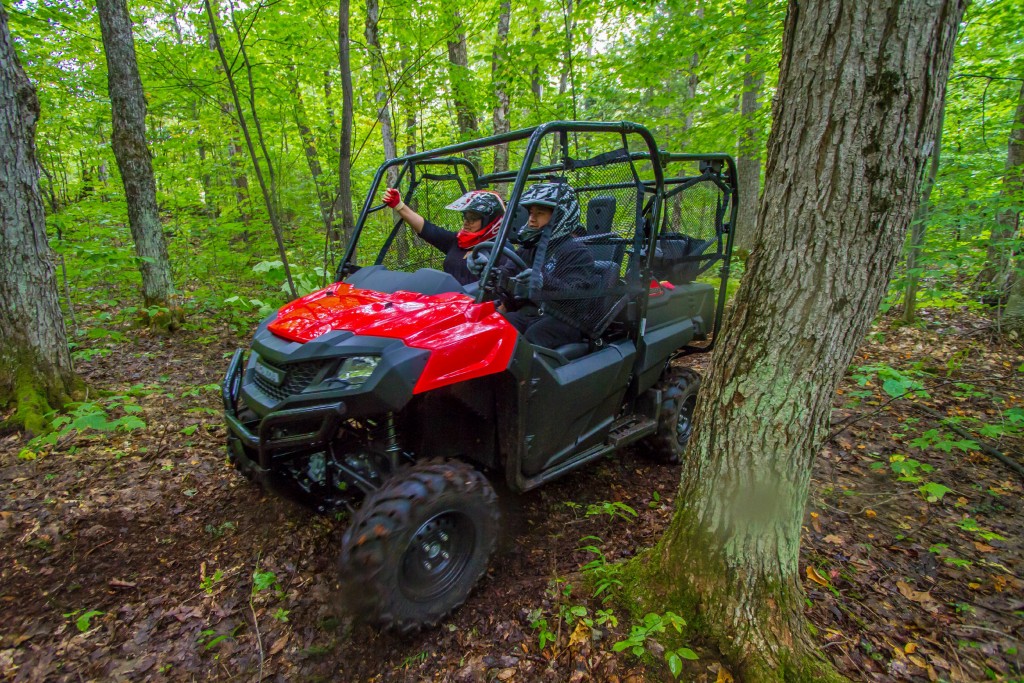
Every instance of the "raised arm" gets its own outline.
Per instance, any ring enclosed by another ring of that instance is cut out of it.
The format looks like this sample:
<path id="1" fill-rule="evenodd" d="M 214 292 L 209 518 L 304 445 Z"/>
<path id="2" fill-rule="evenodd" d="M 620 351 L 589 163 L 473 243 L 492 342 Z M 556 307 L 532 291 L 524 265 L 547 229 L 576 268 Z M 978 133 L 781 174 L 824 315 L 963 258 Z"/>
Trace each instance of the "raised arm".
<path id="1" fill-rule="evenodd" d="M 425 225 L 425 219 L 402 201 L 400 193 L 396 188 L 389 188 L 384 191 L 383 198 L 384 203 L 396 211 L 407 224 L 419 235 Z"/>

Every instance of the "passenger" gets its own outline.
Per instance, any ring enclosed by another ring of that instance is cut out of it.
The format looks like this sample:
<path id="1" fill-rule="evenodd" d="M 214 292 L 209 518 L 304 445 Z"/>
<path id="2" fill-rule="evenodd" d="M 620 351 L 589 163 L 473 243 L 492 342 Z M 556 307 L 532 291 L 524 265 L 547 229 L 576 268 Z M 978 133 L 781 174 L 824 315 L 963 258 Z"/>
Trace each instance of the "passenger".
<path id="1" fill-rule="evenodd" d="M 504 203 L 497 193 L 483 190 L 470 191 L 445 208 L 463 213 L 463 228 L 457 233 L 447 230 L 427 220 L 403 202 L 397 188 L 387 188 L 383 195 L 384 203 L 399 213 L 402 219 L 424 240 L 445 254 L 443 270 L 454 277 L 461 285 L 478 282 L 478 275 L 474 275 L 469 269 L 466 261 L 473 247 L 492 238 L 497 234 L 505 209 Z"/>
<path id="2" fill-rule="evenodd" d="M 578 293 L 593 290 L 600 285 L 593 257 L 588 250 L 572 238 L 580 230 L 580 207 L 574 189 L 566 183 L 538 183 L 524 191 L 519 203 L 529 210 L 529 218 L 515 238 L 521 246 L 516 250 L 527 264 L 532 264 L 531 272 L 518 274 L 520 279 L 529 279 L 531 292 L 539 292 L 538 302 L 507 299 L 499 309 L 530 343 L 547 348 L 583 341 L 584 337 L 580 329 L 553 315 L 546 307 L 555 308 L 566 318 L 566 302 L 582 303 Z M 562 306 L 558 306 L 559 293 L 568 294 Z M 505 274 L 512 275 L 505 265 Z"/>

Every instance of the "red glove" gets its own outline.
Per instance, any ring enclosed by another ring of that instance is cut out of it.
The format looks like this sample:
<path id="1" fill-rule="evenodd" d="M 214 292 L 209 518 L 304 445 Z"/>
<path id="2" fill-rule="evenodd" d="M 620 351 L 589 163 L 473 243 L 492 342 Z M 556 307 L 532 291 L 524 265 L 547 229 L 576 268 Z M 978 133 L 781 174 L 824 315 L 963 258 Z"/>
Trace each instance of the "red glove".
<path id="1" fill-rule="evenodd" d="M 383 201 L 385 204 L 393 209 L 399 210 L 404 207 L 399 191 L 394 188 L 387 188 L 383 195 Z"/>

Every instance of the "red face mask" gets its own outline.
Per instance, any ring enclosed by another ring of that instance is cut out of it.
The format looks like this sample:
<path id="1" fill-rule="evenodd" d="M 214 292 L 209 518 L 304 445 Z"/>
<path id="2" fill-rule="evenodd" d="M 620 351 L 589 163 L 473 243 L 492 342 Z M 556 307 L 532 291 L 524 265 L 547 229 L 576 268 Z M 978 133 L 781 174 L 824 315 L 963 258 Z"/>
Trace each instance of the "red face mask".
<path id="1" fill-rule="evenodd" d="M 457 241 L 460 249 L 467 250 L 482 242 L 486 241 L 496 236 L 501 222 L 501 217 L 498 217 L 480 231 L 474 232 L 468 231 L 464 228 L 457 233 Z"/>

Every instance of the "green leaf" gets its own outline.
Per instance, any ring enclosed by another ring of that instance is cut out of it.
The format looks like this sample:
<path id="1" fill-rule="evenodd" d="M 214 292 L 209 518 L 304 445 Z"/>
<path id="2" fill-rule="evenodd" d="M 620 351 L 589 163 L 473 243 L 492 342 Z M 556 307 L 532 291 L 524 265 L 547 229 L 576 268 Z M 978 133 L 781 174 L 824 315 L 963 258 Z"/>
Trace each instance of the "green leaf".
<path id="1" fill-rule="evenodd" d="M 679 654 L 685 659 L 689 660 L 694 661 L 699 659 L 698 655 L 691 649 L 684 647 L 678 650 Z"/>
<path id="2" fill-rule="evenodd" d="M 76 621 L 76 626 L 79 631 L 83 633 L 89 630 L 91 620 L 95 617 L 104 614 L 102 611 L 92 610 L 80 615 Z"/>
<path id="3" fill-rule="evenodd" d="M 942 499 L 945 494 L 951 492 L 951 489 L 941 484 L 933 482 L 928 482 L 917 489 L 925 496 L 925 497 L 928 502 L 936 502 Z"/>
<path id="4" fill-rule="evenodd" d="M 682 661 L 676 652 L 669 652 L 666 656 L 670 671 L 673 677 L 674 678 L 678 678 L 682 671 Z"/>

